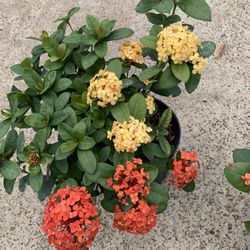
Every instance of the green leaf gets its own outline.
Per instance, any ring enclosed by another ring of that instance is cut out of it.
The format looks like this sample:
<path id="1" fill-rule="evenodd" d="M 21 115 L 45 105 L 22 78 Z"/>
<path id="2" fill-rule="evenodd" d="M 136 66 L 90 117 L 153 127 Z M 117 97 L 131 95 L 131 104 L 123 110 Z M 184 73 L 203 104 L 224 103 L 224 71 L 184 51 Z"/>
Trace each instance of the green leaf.
<path id="1" fill-rule="evenodd" d="M 139 78 L 141 81 L 148 80 L 153 77 L 160 73 L 160 72 L 162 68 L 157 66 L 153 66 L 148 68 L 147 68 L 140 73 Z"/>
<path id="2" fill-rule="evenodd" d="M 41 190 L 43 183 L 43 175 L 41 171 L 39 175 L 30 175 L 29 177 L 29 181 L 30 185 L 34 192 L 39 192 Z"/>
<path id="3" fill-rule="evenodd" d="M 180 16 L 176 15 L 172 15 L 170 16 L 166 19 L 164 21 L 164 25 L 170 25 L 177 22 L 181 21 L 181 20 Z"/>
<path id="4" fill-rule="evenodd" d="M 64 65 L 64 63 L 58 61 L 54 62 L 52 62 L 49 60 L 47 60 L 44 65 L 45 69 L 49 71 L 52 71 L 61 69 Z"/>
<path id="5" fill-rule="evenodd" d="M 169 109 L 169 108 L 165 110 L 162 114 L 158 124 L 158 129 L 161 130 L 168 128 L 172 120 L 173 113 L 171 109 Z"/>
<path id="6" fill-rule="evenodd" d="M 144 168 L 145 172 L 149 173 L 150 176 L 149 183 L 151 183 L 155 180 L 157 176 L 159 171 L 158 168 L 152 165 L 148 164 L 144 164 L 143 163 L 142 168 Z"/>
<path id="7" fill-rule="evenodd" d="M 155 158 L 153 157 L 162 158 L 167 158 L 168 156 L 161 148 L 159 144 L 154 143 L 150 143 L 142 146 L 142 150 L 144 154 L 149 160 L 153 160 Z"/>
<path id="8" fill-rule="evenodd" d="M 70 61 L 66 63 L 64 69 L 65 74 L 70 75 L 74 75 L 76 73 L 76 69 L 74 63 Z"/>
<path id="9" fill-rule="evenodd" d="M 73 137 L 73 131 L 71 127 L 67 124 L 66 123 L 62 123 L 58 125 L 58 132 L 61 138 L 65 141 L 71 140 Z"/>
<path id="10" fill-rule="evenodd" d="M 113 116 L 117 121 L 121 122 L 129 120 L 130 114 L 129 109 L 126 103 L 122 102 L 117 104 L 111 108 L 111 112 Z"/>
<path id="11" fill-rule="evenodd" d="M 143 95 L 139 93 L 138 93 L 134 95 L 129 99 L 128 106 L 131 117 L 132 116 L 136 119 L 141 120 L 139 121 L 144 121 L 147 111 L 147 107 L 145 99 Z"/>
<path id="12" fill-rule="evenodd" d="M 10 195 L 12 193 L 14 186 L 16 180 L 15 179 L 13 180 L 4 179 L 4 187 L 6 192 Z"/>
<path id="13" fill-rule="evenodd" d="M 31 69 L 25 69 L 22 76 L 25 82 L 29 87 L 33 87 L 34 88 L 36 87 L 43 82 L 41 77 L 38 74 L 38 73 Z"/>
<path id="14" fill-rule="evenodd" d="M 43 184 L 42 187 L 38 193 L 38 197 L 40 201 L 43 201 L 50 195 L 55 184 L 55 178 L 54 180 L 53 176 L 44 176 L 43 180 Z"/>
<path id="15" fill-rule="evenodd" d="M 163 0 L 159 1 L 159 3 L 153 7 L 154 9 L 155 10 L 161 13 L 170 13 L 173 8 L 174 8 L 174 4 L 173 0 Z"/>
<path id="16" fill-rule="evenodd" d="M 191 182 L 183 188 L 184 191 L 189 192 L 193 192 L 195 188 L 195 182 L 193 181 Z"/>
<path id="17" fill-rule="evenodd" d="M 207 3 L 203 0 L 178 0 L 177 3 L 177 4 L 182 11 L 188 15 L 196 19 L 207 21 L 211 21 L 211 12 L 210 8 Z"/>
<path id="18" fill-rule="evenodd" d="M 187 64 L 188 63 L 176 64 L 172 62 L 171 63 L 171 68 L 172 72 L 176 78 L 180 80 L 180 81 L 187 82 L 190 76 L 190 70 Z"/>
<path id="19" fill-rule="evenodd" d="M 58 111 L 64 109 L 62 108 L 66 108 L 65 107 L 69 101 L 70 97 L 70 93 L 69 92 L 65 92 L 60 95 L 59 96 L 56 101 L 55 104 L 55 109 Z"/>
<path id="20" fill-rule="evenodd" d="M 44 49 L 48 54 L 51 57 L 57 57 L 58 53 L 58 43 L 53 39 L 49 37 L 48 36 L 47 34 L 43 33 L 42 38 L 41 36 L 42 44 Z"/>
<path id="21" fill-rule="evenodd" d="M 211 56 L 214 52 L 216 48 L 216 44 L 214 42 L 210 41 L 205 41 L 201 43 L 201 46 L 198 51 L 200 56 L 204 58 L 207 58 Z"/>
<path id="22" fill-rule="evenodd" d="M 155 182 L 154 181 L 151 185 L 150 193 L 146 196 L 145 197 L 146 201 L 151 205 L 156 205 L 158 206 L 158 210 L 157 213 L 161 213 L 166 209 L 169 198 L 169 194 L 165 188 L 161 185 Z"/>
<path id="23" fill-rule="evenodd" d="M 140 1 L 136 7 L 136 12 L 140 13 L 144 13 L 149 11 L 157 4 L 155 0 L 140 0 Z"/>
<path id="24" fill-rule="evenodd" d="M 41 172 L 41 166 L 39 165 L 34 165 L 36 166 L 30 165 L 29 167 L 29 171 L 30 175 L 34 176 L 40 174 Z"/>
<path id="25" fill-rule="evenodd" d="M 159 25 L 163 25 L 165 17 L 166 18 L 167 18 L 166 16 L 162 14 L 148 13 L 146 15 L 148 19 L 148 21 L 152 23 L 152 24 Z"/>
<path id="26" fill-rule="evenodd" d="M 115 30 L 111 32 L 109 36 L 105 38 L 105 41 L 107 41 L 120 40 L 131 36 L 134 32 L 134 31 L 128 28 L 122 28 Z"/>
<path id="27" fill-rule="evenodd" d="M 55 83 L 53 87 L 53 90 L 56 92 L 61 92 L 65 90 L 71 86 L 72 82 L 70 79 L 66 78 L 62 78 L 57 81 Z"/>
<path id="28" fill-rule="evenodd" d="M 103 43 L 97 43 L 99 44 L 95 45 L 95 51 L 96 55 L 100 58 L 104 58 L 108 50 L 108 46 L 106 42 L 101 42 Z"/>
<path id="29" fill-rule="evenodd" d="M 102 148 L 99 152 L 99 162 L 106 162 L 108 159 L 110 155 L 111 149 L 111 147 L 110 146 L 106 146 Z"/>
<path id="30" fill-rule="evenodd" d="M 115 59 L 111 61 L 110 62 L 107 67 L 106 70 L 109 71 L 110 71 L 116 74 L 117 77 L 120 78 L 122 73 L 122 65 L 119 59 Z"/>
<path id="31" fill-rule="evenodd" d="M 94 154 L 91 150 L 84 151 L 82 150 L 78 150 L 77 153 L 78 160 L 80 164 L 79 167 L 85 172 L 89 174 L 94 174 L 96 170 L 97 166 L 97 160 Z"/>
<path id="32" fill-rule="evenodd" d="M 245 222 L 244 221 L 245 227 L 248 233 L 249 232 L 250 234 L 250 221 L 246 221 Z"/>
<path id="33" fill-rule="evenodd" d="M 71 126 L 74 127 L 77 123 L 77 117 L 75 112 L 74 109 L 73 109 L 69 106 L 68 106 L 63 110 L 66 111 L 68 113 L 68 117 L 65 121 L 65 123 L 66 123 Z"/>
<path id="34" fill-rule="evenodd" d="M 87 15 L 86 18 L 86 22 L 89 29 L 95 33 L 99 26 L 99 22 L 97 18 L 91 15 Z"/>
<path id="35" fill-rule="evenodd" d="M 14 180 L 19 176 L 21 172 L 20 168 L 18 164 L 12 161 L 3 161 L 0 166 L 0 172 L 5 179 L 10 180 Z"/>
<path id="36" fill-rule="evenodd" d="M 84 150 L 88 150 L 94 147 L 96 142 L 95 141 L 93 138 L 86 136 L 79 142 L 78 149 Z"/>
<path id="37" fill-rule="evenodd" d="M 52 162 L 54 158 L 53 156 L 47 153 L 42 153 L 41 156 L 40 164 L 45 165 L 50 165 Z"/>
<path id="38" fill-rule="evenodd" d="M 43 152 L 44 151 L 47 144 L 48 134 L 48 130 L 47 128 L 43 128 L 43 129 L 38 130 L 34 137 L 33 141 L 38 147 L 40 152 Z"/>
<path id="39" fill-rule="evenodd" d="M 162 29 L 161 25 L 153 25 L 150 31 L 150 36 L 154 37 L 158 36 L 158 35 L 162 30 Z"/>
<path id="40" fill-rule="evenodd" d="M 159 143 L 162 150 L 167 156 L 170 156 L 172 149 L 171 151 L 171 147 L 168 141 L 164 136 L 160 136 L 159 139 Z"/>
<path id="41" fill-rule="evenodd" d="M 27 125 L 34 128 L 45 128 L 43 127 L 47 126 L 48 122 L 47 118 L 43 116 L 40 114 L 35 113 L 35 114 L 30 115 L 25 118 L 24 120 Z"/>
<path id="42" fill-rule="evenodd" d="M 155 36 L 145 36 L 141 38 L 140 39 L 141 42 L 144 46 L 145 47 L 155 50 L 157 45 L 157 40 L 159 39 Z"/>
<path id="43" fill-rule="evenodd" d="M 91 67 L 91 66 L 95 64 L 95 63 L 98 59 L 97 54 L 96 56 L 95 52 L 92 52 L 86 55 L 82 56 L 81 61 L 81 66 L 82 66 L 84 70 L 86 70 Z"/>
<path id="44" fill-rule="evenodd" d="M 86 45 L 94 45 L 97 41 L 97 40 L 93 35 L 85 34 L 81 36 L 81 42 Z"/>
<path id="45" fill-rule="evenodd" d="M 179 82 L 180 84 L 180 80 L 177 79 L 173 74 L 170 68 L 171 67 L 167 67 L 166 69 L 161 76 L 159 82 L 159 87 L 162 89 L 170 89 L 178 85 Z"/>
<path id="46" fill-rule="evenodd" d="M 250 186 L 245 185 L 245 181 L 240 177 L 246 174 L 246 173 L 250 173 L 250 163 L 235 163 L 230 166 L 225 168 L 224 171 L 225 176 L 228 182 L 235 188 L 242 192 L 250 193 Z"/>
<path id="47" fill-rule="evenodd" d="M 104 127 L 105 123 L 105 115 L 102 111 L 98 109 L 94 109 L 93 112 L 93 123 L 95 128 L 100 128 Z"/>
<path id="48" fill-rule="evenodd" d="M 60 188 L 65 188 L 71 186 L 78 186 L 78 184 L 76 180 L 72 178 L 70 178 L 66 180 L 60 185 Z"/>
<path id="49" fill-rule="evenodd" d="M 62 110 L 60 111 L 58 111 L 54 112 L 53 117 L 52 115 L 51 126 L 56 126 L 67 119 L 68 117 L 68 113 L 66 111 Z"/>
<path id="50" fill-rule="evenodd" d="M 104 198 L 101 202 L 102 207 L 107 211 L 111 213 L 113 213 L 115 209 L 115 206 L 119 204 L 119 201 L 116 199 L 106 199 Z"/>
<path id="51" fill-rule="evenodd" d="M 11 122 L 9 119 L 8 120 L 4 120 L 0 122 L 0 139 L 2 139 L 8 132 L 10 128 Z"/>
<path id="52" fill-rule="evenodd" d="M 76 14 L 78 11 L 79 13 L 80 7 L 72 7 L 74 8 L 70 9 L 67 15 L 67 18 L 69 18 Z"/>
<path id="53" fill-rule="evenodd" d="M 21 153 L 23 151 L 25 143 L 25 138 L 24 131 L 21 131 L 19 134 L 17 141 L 16 150 L 17 148 L 17 153 Z M 0 153 L 1 155 L 1 151 L 0 149 Z"/>
<path id="54" fill-rule="evenodd" d="M 126 162 L 127 161 L 132 161 L 132 160 L 134 156 L 134 154 L 130 153 L 119 153 L 115 151 L 113 157 L 113 163 L 115 167 L 120 164 L 124 165 Z"/>
<path id="55" fill-rule="evenodd" d="M 19 179 L 19 183 L 18 187 L 20 192 L 24 192 L 26 188 L 26 187 L 28 184 L 29 180 L 29 176 L 27 175 L 25 176 L 23 176 L 23 177 Z"/>
<path id="56" fill-rule="evenodd" d="M 58 161 L 62 160 L 67 159 L 67 157 L 71 155 L 74 151 L 74 150 L 64 153 L 61 151 L 61 147 L 58 147 L 58 148 L 55 155 L 55 159 Z"/>
<path id="57" fill-rule="evenodd" d="M 84 186 L 88 186 L 92 184 L 93 182 L 88 178 L 86 174 L 84 174 L 82 179 L 82 183 Z"/>
<path id="58" fill-rule="evenodd" d="M 72 151 L 77 147 L 78 143 L 77 141 L 72 140 L 70 141 L 69 141 L 62 143 L 60 147 L 62 152 L 65 153 L 71 152 Z"/>
<path id="59" fill-rule="evenodd" d="M 191 73 L 190 77 L 186 83 L 185 84 L 186 91 L 190 94 L 191 93 L 198 87 L 201 77 L 201 75 L 199 74 L 193 74 Z"/>
<path id="60" fill-rule="evenodd" d="M 105 188 L 105 189 L 109 189 L 112 190 L 112 188 L 108 187 L 107 184 L 107 178 L 113 176 L 115 171 L 115 170 L 114 166 L 104 163 L 98 163 L 97 168 L 94 174 L 90 174 L 86 173 L 87 177 L 92 181 L 99 184 Z"/>
<path id="61" fill-rule="evenodd" d="M 95 139 L 96 143 L 99 143 L 103 141 L 107 136 L 106 130 L 104 129 L 100 129 L 96 131 L 95 131 L 91 136 Z"/>
<path id="62" fill-rule="evenodd" d="M 18 136 L 17 132 L 13 129 L 9 131 L 6 138 L 4 148 L 4 156 L 9 158 L 12 157 L 15 152 L 16 148 L 16 144 L 18 137 Z"/>
<path id="63" fill-rule="evenodd" d="M 98 35 L 98 39 L 101 40 L 103 38 L 108 36 L 111 32 L 115 24 L 115 20 L 110 20 L 106 19 L 101 22 L 99 27 L 96 33 Z"/>
<path id="64" fill-rule="evenodd" d="M 250 162 L 250 149 L 237 149 L 233 151 L 233 156 L 234 162 Z"/>
<path id="65" fill-rule="evenodd" d="M 73 137 L 78 140 L 80 140 L 85 136 L 86 132 L 86 123 L 84 122 L 81 122 L 77 123 L 74 127 L 72 133 L 73 131 Z"/>
<path id="66" fill-rule="evenodd" d="M 58 170 L 63 174 L 67 174 L 68 170 L 68 164 L 67 160 L 61 160 L 59 161 L 55 161 L 55 165 Z"/>

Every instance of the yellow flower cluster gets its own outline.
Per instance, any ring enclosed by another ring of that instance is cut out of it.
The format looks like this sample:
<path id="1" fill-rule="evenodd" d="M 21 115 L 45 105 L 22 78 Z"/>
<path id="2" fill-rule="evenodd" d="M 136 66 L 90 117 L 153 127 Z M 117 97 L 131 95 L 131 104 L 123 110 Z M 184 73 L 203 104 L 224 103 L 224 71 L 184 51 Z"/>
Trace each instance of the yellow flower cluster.
<path id="1" fill-rule="evenodd" d="M 152 131 L 153 130 L 144 123 L 145 122 L 140 122 L 140 121 L 131 116 L 130 115 L 130 119 L 127 121 L 122 122 L 114 121 L 112 126 L 112 130 L 107 132 L 107 138 L 111 141 L 113 137 L 114 146 L 116 151 L 120 153 L 121 152 L 127 152 L 129 153 L 136 152 L 138 148 L 139 147 L 143 144 L 148 144 L 151 140 L 151 139 L 148 133 Z"/>
<path id="2" fill-rule="evenodd" d="M 133 62 L 135 63 L 142 64 L 143 62 L 142 48 L 142 44 L 140 42 L 136 41 L 126 41 L 121 45 L 120 50 L 122 60 L 129 63 Z"/>
<path id="3" fill-rule="evenodd" d="M 166 62 L 170 56 L 175 64 L 181 64 L 184 62 L 190 62 L 194 64 L 194 68 L 193 73 L 195 74 L 199 73 L 200 74 L 206 63 L 205 59 L 199 56 L 198 52 L 198 47 L 201 45 L 199 37 L 193 32 L 189 30 L 188 26 L 180 25 L 171 25 L 165 28 L 159 33 L 159 37 L 157 43 L 157 47 L 156 49 L 158 53 L 158 60 Z"/>
<path id="4" fill-rule="evenodd" d="M 150 115 L 154 113 L 155 109 L 156 109 L 154 101 L 154 97 L 152 96 L 147 96 L 146 100 L 147 108 L 148 111 Z"/>
<path id="5" fill-rule="evenodd" d="M 118 78 L 113 72 L 106 71 L 104 70 L 100 70 L 98 74 L 97 74 L 90 80 L 90 84 L 88 88 L 87 95 L 87 103 L 91 105 L 93 101 L 93 100 L 97 100 L 97 104 L 102 107 L 106 107 L 108 104 L 115 105 L 120 97 L 121 97 L 122 83 Z"/>

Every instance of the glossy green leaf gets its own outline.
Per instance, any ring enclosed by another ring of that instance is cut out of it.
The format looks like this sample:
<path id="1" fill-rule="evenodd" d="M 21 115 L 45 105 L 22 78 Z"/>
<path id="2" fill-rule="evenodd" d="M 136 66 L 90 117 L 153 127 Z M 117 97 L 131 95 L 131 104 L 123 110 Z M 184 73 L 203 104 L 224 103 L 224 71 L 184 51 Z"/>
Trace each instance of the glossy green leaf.
<path id="1" fill-rule="evenodd" d="M 179 81 L 173 74 L 170 68 L 171 67 L 167 67 L 166 69 L 161 76 L 159 82 L 159 88 L 164 89 L 170 89 L 176 86 L 180 83 L 180 79 Z"/>
<path id="2" fill-rule="evenodd" d="M 97 30 L 99 26 L 99 22 L 97 18 L 91 15 L 87 15 L 86 18 L 86 22 L 88 27 L 91 31 L 96 32 L 96 30 Z"/>
<path id="3" fill-rule="evenodd" d="M 162 68 L 157 66 L 153 66 L 148 68 L 147 68 L 140 73 L 139 78 L 141 81 L 148 80 L 153 77 L 160 73 L 160 72 Z"/>
<path id="4" fill-rule="evenodd" d="M 172 120 L 173 113 L 171 109 L 169 109 L 169 108 L 165 110 L 162 114 L 158 124 L 158 129 L 161 130 L 168 128 Z"/>
<path id="5" fill-rule="evenodd" d="M 171 11 L 174 7 L 174 1 L 172 0 L 163 0 L 159 1 L 159 3 L 153 7 L 154 9 L 155 10 L 161 13 L 170 13 Z"/>
<path id="6" fill-rule="evenodd" d="M 244 222 L 245 226 L 245 227 L 248 233 L 250 233 L 250 221 L 246 221 Z"/>
<path id="7" fill-rule="evenodd" d="M 132 161 L 132 160 L 134 156 L 134 154 L 130 153 L 119 153 L 115 151 L 113 157 L 113 164 L 115 167 L 120 164 L 124 165 L 126 162 L 127 161 Z"/>
<path id="8" fill-rule="evenodd" d="M 58 132 L 61 138 L 65 141 L 71 140 L 73 137 L 73 130 L 69 125 L 65 123 L 62 123 L 58 125 Z"/>
<path id="9" fill-rule="evenodd" d="M 43 128 L 43 129 L 38 130 L 34 137 L 33 142 L 34 143 L 38 146 L 40 152 L 43 152 L 44 151 L 47 144 L 48 134 L 48 130 L 47 128 Z"/>
<path id="10" fill-rule="evenodd" d="M 11 122 L 10 120 L 4 120 L 0 122 L 0 139 L 2 139 L 8 132 L 10 128 Z"/>
<path id="11" fill-rule="evenodd" d="M 78 150 L 77 153 L 78 160 L 80 164 L 79 167 L 86 173 L 90 174 L 94 174 L 96 170 L 97 166 L 97 160 L 94 154 L 91 150 L 84 151 L 82 150 Z"/>
<path id="12" fill-rule="evenodd" d="M 187 64 L 188 63 L 176 64 L 172 62 L 171 64 L 171 68 L 172 72 L 176 78 L 180 80 L 180 81 L 187 82 L 190 76 L 190 70 Z"/>
<path id="13" fill-rule="evenodd" d="M 53 90 L 56 92 L 61 92 L 65 90 L 71 86 L 72 82 L 70 79 L 66 78 L 62 78 L 60 79 L 54 83 Z"/>
<path id="14" fill-rule="evenodd" d="M 246 173 L 250 173 L 250 163 L 235 163 L 225 168 L 224 171 L 225 176 L 227 180 L 232 186 L 240 191 L 248 193 L 250 192 L 250 186 L 245 185 L 245 181 L 240 177 L 246 174 Z"/>
<path id="15" fill-rule="evenodd" d="M 72 178 L 70 178 L 66 180 L 60 185 L 60 188 L 65 188 L 71 186 L 78 186 L 78 184 L 76 180 Z"/>
<path id="16" fill-rule="evenodd" d="M 189 192 L 193 192 L 195 188 L 195 182 L 193 181 L 187 185 L 183 188 L 184 191 Z"/>
<path id="17" fill-rule="evenodd" d="M 149 11 L 158 3 L 154 0 L 139 0 L 141 1 L 137 4 L 136 8 L 136 12 L 140 13 L 144 13 Z"/>
<path id="18" fill-rule="evenodd" d="M 190 77 L 186 83 L 185 84 L 186 91 L 190 94 L 191 93 L 198 87 L 201 77 L 201 75 L 199 74 L 193 74 L 191 73 Z"/>
<path id="19" fill-rule="evenodd" d="M 100 128 L 104 127 L 105 123 L 105 115 L 102 111 L 98 109 L 94 109 L 93 112 L 93 123 L 95 128 Z"/>
<path id="20" fill-rule="evenodd" d="M 130 99 L 128 103 L 128 107 L 129 109 L 130 115 L 136 119 L 141 120 L 139 121 L 144 121 L 147 112 L 147 108 L 146 101 L 143 95 L 139 93 L 133 95 Z"/>
<path id="21" fill-rule="evenodd" d="M 58 111 L 64 109 L 62 108 L 66 108 L 65 107 L 69 101 L 70 97 L 70 93 L 69 92 L 65 92 L 60 95 L 58 97 L 55 103 L 55 109 Z"/>
<path id="22" fill-rule="evenodd" d="M 101 202 L 102 207 L 107 211 L 111 213 L 114 213 L 115 207 L 115 206 L 119 204 L 119 203 L 118 199 L 106 199 L 104 198 Z"/>
<path id="23" fill-rule="evenodd" d="M 143 47 L 151 48 L 149 49 L 154 49 L 155 51 L 157 44 L 157 40 L 158 40 L 156 36 L 145 36 L 141 38 L 140 39 L 141 43 L 145 46 Z"/>
<path id="24" fill-rule="evenodd" d="M 207 21 L 211 21 L 211 12 L 210 8 L 207 3 L 203 0 L 178 0 L 177 3 L 177 4 L 182 11 L 188 15 L 196 19 Z"/>
<path id="25" fill-rule="evenodd" d="M 100 58 L 104 58 L 108 50 L 108 46 L 106 42 L 100 42 L 102 43 L 97 43 L 99 44 L 95 45 L 95 51 L 96 55 Z"/>
<path id="26" fill-rule="evenodd" d="M 56 126 L 67 119 L 68 115 L 68 113 L 66 111 L 62 110 L 60 111 L 58 111 L 54 112 L 53 117 L 52 115 L 51 126 Z"/>
<path id="27" fill-rule="evenodd" d="M 162 150 L 167 156 L 170 156 L 172 149 L 171 151 L 171 147 L 168 141 L 164 136 L 160 136 L 159 139 L 159 143 Z"/>
<path id="28" fill-rule="evenodd" d="M 13 180 L 4 179 L 4 187 L 5 191 L 9 194 L 11 194 L 14 188 L 15 182 L 16 180 L 15 179 Z"/>
<path id="29" fill-rule="evenodd" d="M 201 46 L 198 51 L 200 56 L 204 58 L 207 58 L 211 56 L 211 54 L 212 56 L 216 48 L 216 44 L 214 42 L 210 41 L 205 41 L 201 43 Z"/>
<path id="30" fill-rule="evenodd" d="M 43 173 L 42 175 L 41 171 L 39 175 L 30 175 L 29 178 L 29 183 L 34 192 L 39 192 L 41 190 L 43 183 Z"/>
<path id="31" fill-rule="evenodd" d="M 129 120 L 130 114 L 129 109 L 127 104 L 123 102 L 117 104 L 111 108 L 111 112 L 113 116 L 117 121 L 121 122 Z"/>
<path id="32" fill-rule="evenodd" d="M 67 160 L 62 160 L 58 161 L 55 161 L 55 165 L 58 170 L 62 173 L 65 174 L 67 174 L 68 170 L 69 166 L 68 168 L 68 164 Z"/>
<path id="33" fill-rule="evenodd" d="M 71 152 L 72 151 L 77 147 L 78 143 L 77 141 L 72 140 L 62 143 L 60 147 L 62 152 L 65 153 Z"/>
<path id="34" fill-rule="evenodd" d="M 85 136 L 82 140 L 81 139 L 78 145 L 78 148 L 82 150 L 88 150 L 94 147 L 96 142 L 95 141 L 92 137 Z"/>
<path id="35" fill-rule="evenodd" d="M 143 163 L 142 168 L 144 168 L 144 171 L 148 173 L 149 173 L 150 176 L 149 183 L 151 183 L 155 180 L 157 176 L 159 171 L 158 168 L 152 165 L 148 164 L 144 164 Z"/>
<path id="36" fill-rule="evenodd" d="M 110 71 L 116 74 L 117 77 L 120 78 L 122 73 L 122 65 L 120 60 L 119 59 L 115 59 L 111 61 L 110 62 L 107 67 L 106 70 L 109 71 Z"/>
<path id="37" fill-rule="evenodd" d="M 111 151 L 111 147 L 110 146 L 106 146 L 102 148 L 99 152 L 99 162 L 106 162 L 108 159 L 110 155 Z"/>
<path id="38" fill-rule="evenodd" d="M 86 70 L 92 66 L 98 59 L 97 54 L 96 56 L 95 52 L 92 52 L 86 55 L 82 56 L 81 61 L 81 66 L 82 66 L 84 70 Z"/>
<path id="39" fill-rule="evenodd" d="M 161 185 L 155 182 L 154 181 L 151 185 L 150 193 L 146 196 L 145 197 L 146 201 L 151 205 L 156 205 L 158 206 L 158 210 L 157 213 L 161 213 L 166 209 L 169 198 L 169 194 L 165 188 Z"/>
<path id="40" fill-rule="evenodd" d="M 48 120 L 45 118 L 47 117 L 45 117 L 40 114 L 36 114 L 38 113 L 27 116 L 24 120 L 27 125 L 34 128 L 43 128 L 48 125 Z"/>
<path id="41" fill-rule="evenodd" d="M 73 131 L 73 137 L 78 140 L 80 140 L 85 136 L 86 132 L 86 123 L 82 121 L 78 123 L 74 126 L 72 133 Z"/>
<path id="42" fill-rule="evenodd" d="M 121 40 L 122 39 L 130 37 L 132 34 L 133 36 L 134 31 L 128 28 L 122 28 L 115 30 L 111 32 L 109 36 L 106 39 L 105 37 L 105 41 Z"/>
<path id="43" fill-rule="evenodd" d="M 17 178 L 20 174 L 21 173 L 19 165 L 17 163 L 7 160 L 6 160 L 2 162 L 0 166 L 0 172 L 5 179 L 9 180 L 13 180 Z"/>

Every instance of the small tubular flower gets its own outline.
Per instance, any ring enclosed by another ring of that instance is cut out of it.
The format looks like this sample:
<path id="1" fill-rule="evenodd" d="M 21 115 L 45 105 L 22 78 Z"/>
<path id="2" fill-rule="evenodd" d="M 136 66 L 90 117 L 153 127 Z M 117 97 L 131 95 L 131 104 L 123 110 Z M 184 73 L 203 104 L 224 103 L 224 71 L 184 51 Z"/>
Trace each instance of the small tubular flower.
<path id="1" fill-rule="evenodd" d="M 96 100 L 98 105 L 102 107 L 106 107 L 108 104 L 113 105 L 115 105 L 120 97 L 121 97 L 122 83 L 115 74 L 115 73 L 103 70 L 100 70 L 98 74 L 97 74 L 90 80 L 90 84 L 87 91 L 87 103 L 91 105 L 94 100 Z"/>
<path id="2" fill-rule="evenodd" d="M 131 116 L 130 115 L 130 119 L 127 121 L 122 122 L 114 121 L 112 126 L 112 130 L 107 132 L 107 138 L 111 141 L 113 137 L 114 146 L 116 151 L 119 152 L 130 152 L 128 153 L 136 152 L 139 147 L 143 144 L 148 144 L 151 140 L 151 139 L 148 133 L 152 131 L 152 129 L 145 124 L 145 123 L 138 120 Z"/>
<path id="3" fill-rule="evenodd" d="M 173 161 L 172 178 L 168 181 L 172 184 L 178 188 L 181 189 L 188 185 L 190 183 L 197 178 L 198 172 L 198 164 L 197 153 L 195 152 L 181 152 L 180 155 L 180 159 L 174 159 Z"/>
<path id="4" fill-rule="evenodd" d="M 150 115 L 153 114 L 156 109 L 155 105 L 154 98 L 153 96 L 147 96 L 146 99 L 146 103 L 148 112 Z"/>
<path id="5" fill-rule="evenodd" d="M 83 250 L 88 249 L 95 237 L 100 227 L 100 220 L 98 211 L 92 197 L 90 195 L 85 187 L 79 187 L 76 186 L 72 187 L 68 187 L 63 189 L 59 189 L 55 194 L 51 195 L 45 207 L 43 219 L 43 225 L 40 229 L 46 232 L 50 244 L 55 246 L 57 250 Z"/>
<path id="6" fill-rule="evenodd" d="M 201 44 L 199 37 L 193 32 L 189 30 L 188 26 L 175 24 L 176 25 L 171 25 L 164 28 L 159 34 L 157 44 L 158 60 L 166 62 L 170 56 L 171 60 L 172 59 L 175 64 L 181 64 L 184 62 L 190 62 L 194 65 L 193 68 L 193 74 L 200 74 L 205 66 L 206 64 L 206 60 L 198 54 L 198 49 Z"/>
<path id="7" fill-rule="evenodd" d="M 128 205 L 130 201 L 135 205 L 139 200 L 139 198 L 149 194 L 150 189 L 150 185 L 145 182 L 150 179 L 149 173 L 145 172 L 143 167 L 138 169 L 138 165 L 142 165 L 142 160 L 134 158 L 133 162 L 127 161 L 124 167 L 123 165 L 117 165 L 115 172 L 114 177 L 110 179 L 109 177 L 107 180 L 107 185 L 113 188 L 113 189 L 117 194 L 118 199 L 121 204 Z"/>
<path id="8" fill-rule="evenodd" d="M 241 176 L 241 179 L 246 183 L 244 184 L 248 186 L 249 184 L 250 186 L 250 173 L 246 173 L 245 175 Z"/>
<path id="9" fill-rule="evenodd" d="M 120 52 L 122 60 L 128 63 L 135 63 L 142 64 L 143 62 L 142 48 L 142 44 L 141 43 L 137 41 L 133 41 L 129 40 L 130 41 L 126 41 L 121 45 L 120 50 Z"/>
<path id="10" fill-rule="evenodd" d="M 113 226 L 119 229 L 120 230 L 136 234 L 145 234 L 149 232 L 152 228 L 156 226 L 157 222 L 157 206 L 155 205 L 148 205 L 146 201 L 142 198 L 136 205 L 126 212 L 123 212 L 118 205 L 115 207 L 114 218 Z"/>

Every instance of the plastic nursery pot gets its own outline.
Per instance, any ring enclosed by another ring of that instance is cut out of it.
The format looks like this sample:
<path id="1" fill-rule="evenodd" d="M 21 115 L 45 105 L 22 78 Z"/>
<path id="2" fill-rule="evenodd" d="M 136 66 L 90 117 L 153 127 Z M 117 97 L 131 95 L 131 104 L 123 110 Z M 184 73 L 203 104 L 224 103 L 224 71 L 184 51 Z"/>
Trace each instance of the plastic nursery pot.
<path id="1" fill-rule="evenodd" d="M 169 157 L 167 162 L 172 159 L 178 150 L 179 144 L 180 144 L 181 134 L 181 129 L 179 121 L 177 117 L 173 111 L 173 114 L 172 119 L 170 125 L 169 134 L 171 135 L 169 139 L 170 144 L 173 146 L 172 151 Z M 167 165 L 167 163 L 165 166 L 161 167 L 157 178 L 156 180 L 158 183 L 162 183 L 165 178 L 166 178 L 168 170 Z M 170 108 L 169 106 L 162 101 L 158 99 L 155 99 L 156 104 L 157 102 L 158 110 L 162 114 L 165 109 Z"/>

